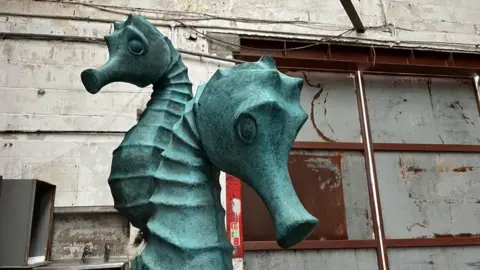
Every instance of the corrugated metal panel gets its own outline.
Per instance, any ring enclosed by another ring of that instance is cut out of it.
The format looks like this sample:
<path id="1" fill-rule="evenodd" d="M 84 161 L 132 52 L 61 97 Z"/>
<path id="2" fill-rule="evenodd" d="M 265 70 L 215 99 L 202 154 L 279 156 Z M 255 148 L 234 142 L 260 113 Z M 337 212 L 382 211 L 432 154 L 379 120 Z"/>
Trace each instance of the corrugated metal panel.
<path id="1" fill-rule="evenodd" d="M 245 257 L 245 266 L 244 270 L 317 270 L 323 269 L 342 270 L 373 270 L 378 269 L 375 250 L 322 250 L 318 251 L 286 251 L 246 252 Z"/>

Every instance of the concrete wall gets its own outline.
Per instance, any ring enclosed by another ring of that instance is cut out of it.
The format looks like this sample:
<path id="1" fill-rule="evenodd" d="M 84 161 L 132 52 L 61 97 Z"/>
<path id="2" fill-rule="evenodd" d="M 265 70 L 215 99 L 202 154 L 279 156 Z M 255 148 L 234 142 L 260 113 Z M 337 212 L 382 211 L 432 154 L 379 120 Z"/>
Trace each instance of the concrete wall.
<path id="1" fill-rule="evenodd" d="M 0 173 L 7 177 L 20 176 L 48 178 L 60 185 L 56 205 L 90 205 L 111 203 L 104 178 L 108 175 L 110 152 L 122 139 L 122 134 L 51 134 L 47 132 L 90 132 L 100 130 L 104 132 L 124 132 L 134 124 L 138 113 L 144 106 L 149 97 L 150 89 L 140 90 L 127 84 L 116 83 L 98 95 L 88 95 L 81 84 L 79 74 L 84 68 L 99 65 L 107 59 L 108 54 L 104 45 L 72 42 L 24 40 L 1 40 L 0 60 L 0 130 L 13 132 L 1 137 L 3 144 L 0 154 Z M 121 7 L 186 11 L 219 15 L 219 20 L 191 21 L 187 22 L 209 32 L 260 34 L 274 36 L 288 36 L 277 32 L 293 33 L 299 38 L 315 39 L 325 34 L 333 35 L 351 27 L 350 23 L 339 2 L 335 0 L 325 1 L 230 1 L 223 4 L 219 1 L 78 1 L 66 4 L 50 1 L 4 0 L 0 3 L 0 32 L 97 37 L 101 37 L 110 31 L 110 21 L 124 19 L 126 10 Z M 401 41 L 396 45 L 407 45 L 408 41 L 425 41 L 423 46 L 433 46 L 432 42 L 444 42 L 434 46 L 451 46 L 452 41 L 466 43 L 454 45 L 458 49 L 463 49 L 467 43 L 480 43 L 480 32 L 475 24 L 480 24 L 480 18 L 476 15 L 480 9 L 474 0 L 452 1 L 419 0 L 415 1 L 369 0 L 354 2 L 366 26 L 380 26 L 386 21 L 391 24 L 388 29 L 378 28 L 370 29 L 363 35 L 349 32 L 348 37 L 357 38 L 356 42 L 366 42 L 365 38 L 378 39 L 382 42 Z M 175 28 L 172 33 L 168 20 L 155 22 L 165 25 L 159 29 L 172 39 L 178 48 L 207 53 L 212 47 L 214 52 L 225 55 L 221 45 L 208 43 L 204 38 L 185 28 Z M 192 56 L 184 56 L 191 78 L 196 85 L 207 80 L 221 63 Z M 297 25 L 292 23 L 270 24 L 255 22 L 234 22 L 220 19 L 232 16 L 256 19 L 306 21 L 316 24 Z M 52 164 L 30 173 L 31 169 L 65 153 L 74 147 L 76 148 Z M 352 133 L 339 133 L 346 141 L 359 141 L 359 131 Z M 162 13 L 156 17 L 178 18 L 186 15 L 166 15 Z M 38 131 L 40 134 L 23 134 L 23 131 Z M 41 16 L 61 16 L 56 19 Z M 342 96 L 338 96 L 338 102 L 343 102 Z M 143 12 L 151 18 L 153 13 Z M 329 100 L 330 104 L 335 104 L 336 100 Z"/>
<path id="2" fill-rule="evenodd" d="M 58 184 L 55 206 L 112 205 L 112 200 L 106 180 L 110 167 L 111 152 L 120 142 L 124 132 L 132 126 L 149 97 L 150 89 L 139 89 L 126 84 L 115 83 L 97 95 L 90 95 L 83 89 L 79 74 L 85 68 L 101 65 L 109 55 L 104 45 L 73 42 L 1 39 L 2 33 L 24 33 L 48 35 L 101 38 L 111 30 L 111 21 L 125 19 L 126 8 L 134 8 L 158 24 L 161 31 L 171 38 L 177 48 L 228 57 L 235 48 L 209 41 L 197 33 L 177 23 L 172 29 L 173 19 L 179 19 L 205 33 L 235 44 L 238 40 L 235 35 L 240 34 L 319 40 L 325 36 L 338 36 L 352 27 L 339 0 L 314 1 L 310 0 L 210 1 L 188 0 L 167 1 L 163 0 L 87 0 L 66 1 L 0 0 L 0 174 L 7 178 L 38 178 Z M 335 39 L 347 42 L 386 44 L 393 46 L 427 47 L 454 50 L 476 50 L 480 40 L 480 7 L 477 0 L 353 0 L 368 31 L 364 34 L 348 33 Z M 325 129 L 326 135 L 335 140 L 359 141 L 359 127 L 350 124 L 347 133 L 335 118 L 339 108 L 336 104 L 354 103 L 341 91 L 332 91 L 329 95 L 328 115 L 315 111 L 321 125 L 330 127 Z M 188 66 L 190 76 L 195 85 L 206 81 L 220 65 L 229 65 L 228 63 L 185 55 L 184 60 Z M 207 20 L 187 20 L 187 16 L 199 18 L 201 12 L 216 15 Z M 305 126 L 300 136 L 312 137 L 313 126 Z M 442 96 L 438 96 L 432 108 L 434 113 L 440 111 Z M 465 125 L 469 132 L 479 132 L 473 126 Z M 333 85 L 344 84 L 333 78 L 329 82 Z M 284 23 L 270 23 L 262 20 L 282 20 Z M 375 135 L 373 139 L 386 140 L 384 135 Z M 183 13 L 161 12 L 157 10 L 181 11 Z M 357 118 L 353 114 L 346 119 L 353 121 Z M 250 18 L 232 21 L 232 17 Z M 464 142 L 474 139 L 464 135 Z M 425 135 L 432 131 L 424 128 Z M 375 110 L 387 110 L 377 106 Z"/>

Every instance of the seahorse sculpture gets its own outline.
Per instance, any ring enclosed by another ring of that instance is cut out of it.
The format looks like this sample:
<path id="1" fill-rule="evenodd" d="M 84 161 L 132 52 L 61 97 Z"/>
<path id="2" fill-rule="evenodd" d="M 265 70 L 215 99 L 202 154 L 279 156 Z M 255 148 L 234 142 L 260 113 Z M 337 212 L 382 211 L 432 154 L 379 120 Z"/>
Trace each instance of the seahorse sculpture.
<path id="1" fill-rule="evenodd" d="M 287 166 L 289 153 L 294 140 L 307 117 L 299 102 L 303 80 L 280 73 L 271 57 L 262 57 L 258 62 L 241 64 L 235 67 L 219 69 L 206 84 L 200 86 L 194 99 L 187 102 L 180 118 L 173 127 L 169 143 L 155 164 L 156 170 L 152 174 L 155 181 L 154 191 L 148 201 L 153 212 L 148 221 L 146 231 L 148 240 L 142 253 L 135 258 L 131 269 L 188 270 L 192 269 L 219 270 L 231 270 L 233 248 L 227 237 L 224 221 L 225 212 L 221 205 L 220 196 L 219 172 L 223 171 L 237 177 L 252 187 L 264 201 L 273 218 L 277 242 L 283 248 L 288 248 L 304 240 L 316 227 L 318 220 L 307 212 L 299 200 L 292 186 Z M 135 201 L 129 195 L 136 192 L 138 182 L 133 179 L 130 185 L 123 179 L 122 189 L 111 189 L 116 202 Z M 128 81 L 143 85 L 143 72 L 150 71 L 151 66 L 136 65 L 137 78 L 112 75 L 118 80 Z M 87 89 L 96 76 L 88 73 L 83 78 Z M 149 118 L 151 125 L 158 125 L 157 119 Z M 111 168 L 119 168 L 128 164 L 114 164 Z M 115 62 L 111 65 L 113 70 L 120 69 Z M 91 90 L 98 89 L 94 82 Z M 119 35 L 121 42 L 127 38 Z M 122 46 L 111 47 L 123 50 Z"/>
<path id="2" fill-rule="evenodd" d="M 169 39 L 160 33 L 154 25 L 139 15 L 130 14 L 125 22 L 115 22 L 113 33 L 105 36 L 110 56 L 108 62 L 98 69 L 89 69 L 82 72 L 81 77 L 83 83 L 88 92 L 94 94 L 100 91 L 104 86 L 113 82 L 127 82 L 142 88 L 153 84 L 153 92 L 145 110 L 141 115 L 137 124 L 130 129 L 118 148 L 114 150 L 110 175 L 108 180 L 114 200 L 115 208 L 123 215 L 128 218 L 134 226 L 144 231 L 154 208 L 149 200 L 155 188 L 155 182 L 154 178 L 159 162 L 161 153 L 165 150 L 170 140 L 173 125 L 180 119 L 186 103 L 192 99 L 192 85 L 189 79 L 187 68 L 182 61 L 180 54 L 173 46 Z"/>

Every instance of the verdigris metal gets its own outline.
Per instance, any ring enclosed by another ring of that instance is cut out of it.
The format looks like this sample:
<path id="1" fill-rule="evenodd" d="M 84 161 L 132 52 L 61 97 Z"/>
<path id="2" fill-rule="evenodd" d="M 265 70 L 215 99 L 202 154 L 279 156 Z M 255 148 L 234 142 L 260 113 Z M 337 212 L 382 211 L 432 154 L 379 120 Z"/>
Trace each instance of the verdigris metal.
<path id="1" fill-rule="evenodd" d="M 160 156 L 170 141 L 172 127 L 179 119 L 184 109 L 186 102 L 192 99 L 192 85 L 189 79 L 186 67 L 182 61 L 180 53 L 175 49 L 169 39 L 160 33 L 154 25 L 140 16 L 130 14 L 125 22 L 115 22 L 113 33 L 105 36 L 110 56 L 108 63 L 97 69 L 89 69 L 82 72 L 81 77 L 83 83 L 88 92 L 95 94 L 106 85 L 113 82 L 125 82 L 133 84 L 139 87 L 145 87 L 153 83 L 153 92 L 149 101 L 137 124 L 130 129 L 118 148 L 114 150 L 110 175 L 108 181 L 113 196 L 115 208 L 131 222 L 136 227 L 144 230 L 154 208 L 149 200 L 154 190 L 155 182 L 155 173 L 159 164 Z"/>
<path id="2" fill-rule="evenodd" d="M 200 86 L 194 99 L 188 101 L 191 87 L 185 72 L 184 82 L 175 88 L 186 97 L 179 102 L 177 93 L 163 97 L 167 101 L 178 105 L 178 110 L 186 103 L 182 112 L 174 115 L 181 116 L 170 131 L 162 133 L 162 138 L 170 138 L 168 145 L 162 145 L 159 156 L 150 155 L 137 162 L 138 151 L 145 151 L 145 141 L 153 131 L 146 128 L 130 134 L 114 153 L 110 184 L 115 203 L 120 212 L 136 222 L 135 226 L 142 226 L 148 217 L 148 223 L 144 230 L 149 236 L 143 252 L 133 262 L 132 269 L 193 269 L 226 270 L 232 269 L 232 246 L 227 237 L 224 221 L 225 213 L 220 200 L 221 187 L 218 181 L 220 170 L 242 179 L 258 193 L 268 208 L 274 220 L 277 242 L 283 248 L 288 248 L 304 240 L 316 227 L 318 220 L 307 212 L 299 200 L 292 186 L 287 167 L 289 153 L 295 137 L 307 118 L 298 101 L 304 80 L 287 76 L 276 69 L 274 59 L 263 56 L 258 62 L 246 63 L 233 67 L 219 69 L 206 84 Z M 86 89 L 96 93 L 104 84 L 116 81 L 127 81 L 142 87 L 154 82 L 154 93 L 161 91 L 156 85 L 168 85 L 172 82 L 166 75 L 168 58 L 164 55 L 179 54 L 171 45 L 165 46 L 157 40 L 160 36 L 150 23 L 138 16 L 130 15 L 125 23 L 116 25 L 115 33 L 107 38 L 111 57 L 106 66 L 96 70 L 88 70 L 81 74 Z M 145 126 L 164 126 L 165 118 L 141 117 Z M 132 37 L 143 40 L 138 42 L 148 49 L 140 49 L 136 42 L 131 41 Z M 136 205 L 142 205 L 142 212 L 137 214 Z M 151 143 L 150 151 L 158 148 Z M 151 62 L 165 61 L 163 65 Z M 154 67 L 158 72 L 159 76 L 155 76 Z M 141 61 L 148 62 L 144 67 Z"/>

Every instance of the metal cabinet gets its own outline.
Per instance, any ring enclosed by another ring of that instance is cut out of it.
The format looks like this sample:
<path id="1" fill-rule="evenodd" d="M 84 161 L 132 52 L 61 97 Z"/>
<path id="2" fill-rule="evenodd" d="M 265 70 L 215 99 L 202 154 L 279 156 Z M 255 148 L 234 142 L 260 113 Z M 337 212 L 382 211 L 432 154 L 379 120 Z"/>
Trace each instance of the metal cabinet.
<path id="1" fill-rule="evenodd" d="M 56 186 L 43 181 L 32 179 L 4 179 L 0 181 L 0 268 L 27 268 L 43 264 L 50 260 L 53 224 L 54 205 Z"/>

